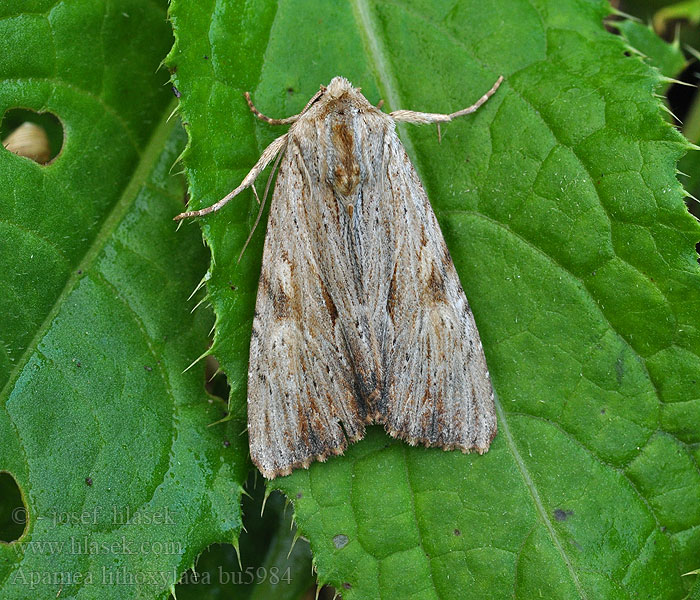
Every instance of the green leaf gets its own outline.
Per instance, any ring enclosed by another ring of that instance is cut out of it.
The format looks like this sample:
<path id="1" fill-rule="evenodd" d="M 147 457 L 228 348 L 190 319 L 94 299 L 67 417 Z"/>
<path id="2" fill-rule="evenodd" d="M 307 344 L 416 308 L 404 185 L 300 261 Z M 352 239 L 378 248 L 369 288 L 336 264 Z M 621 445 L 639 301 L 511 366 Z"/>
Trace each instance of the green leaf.
<path id="1" fill-rule="evenodd" d="M 347 76 L 373 103 L 383 98 L 389 107 L 450 112 L 472 103 L 503 73 L 506 83 L 477 114 L 444 126 L 441 145 L 431 127 L 402 127 L 398 130 L 426 187 L 477 321 L 498 397 L 499 434 L 484 457 L 410 447 L 373 428 L 344 455 L 272 482 L 293 500 L 299 529 L 310 541 L 320 581 L 332 583 L 347 598 L 683 598 L 700 550 L 700 402 L 698 398 L 700 281 L 694 248 L 700 229 L 685 207 L 674 166 L 689 144 L 663 119 L 656 93 L 662 82 L 658 72 L 630 53 L 624 40 L 605 31 L 602 22 L 611 9 L 602 1 L 536 0 L 380 3 L 358 0 L 348 3 L 283 1 L 263 8 L 232 0 L 198 4 L 174 0 L 171 11 L 177 42 L 169 58 L 190 138 L 185 160 L 193 208 L 212 204 L 239 183 L 266 145 L 282 131 L 253 119 L 241 94 L 249 89 L 261 111 L 276 118 L 297 113 L 319 86 L 338 74 Z M 236 261 L 258 211 L 253 195 L 243 194 L 217 214 L 199 220 L 213 257 L 207 292 L 218 317 L 213 350 L 231 381 L 233 412 L 243 411 L 249 338 L 264 233 L 258 230 L 239 265 Z"/>
<path id="2" fill-rule="evenodd" d="M 307 598 L 307 593 L 315 583 L 311 567 L 311 554 L 308 542 L 296 539 L 296 528 L 291 525 L 291 510 L 287 510 L 284 495 L 275 492 L 265 499 L 266 489 L 259 474 L 251 471 L 247 487 L 248 492 L 242 498 L 242 511 L 245 516 L 245 530 L 240 535 L 238 549 L 226 544 L 211 546 L 197 559 L 196 574 L 189 571 L 175 590 L 177 600 L 221 599 L 276 600 L 301 600 Z"/>
<path id="3" fill-rule="evenodd" d="M 663 76 L 669 78 L 677 78 L 686 67 L 688 63 L 680 47 L 680 41 L 676 38 L 673 43 L 668 43 L 653 32 L 653 28 L 634 21 L 629 20 L 610 23 L 616 27 L 634 49 L 639 52 L 649 64 L 659 69 Z M 696 152 L 689 152 L 679 160 L 679 171 L 683 176 L 682 181 L 688 193 L 697 196 L 700 188 L 700 154 Z M 694 143 L 698 141 L 700 129 L 700 104 L 696 94 L 687 113 L 683 119 L 682 128 L 683 133 L 688 140 Z M 669 114 L 668 119 L 671 123 L 678 123 L 677 118 Z M 663 89 L 667 91 L 671 81 L 667 81 Z"/>
<path id="4" fill-rule="evenodd" d="M 240 527 L 239 497 L 248 466 L 239 423 L 207 427 L 223 415 L 223 405 L 203 392 L 203 366 L 182 372 L 205 349 L 211 317 L 203 311 L 192 319 L 186 299 L 198 280 L 207 256 L 192 229 L 176 234 L 171 218 L 183 207 L 183 180 L 168 173 L 186 138 L 176 120 L 166 121 L 175 103 L 157 66 L 172 41 L 163 3 L 136 0 L 4 3 L 0 9 L 0 115 L 15 107 L 56 115 L 64 128 L 63 149 L 53 163 L 43 166 L 4 150 L 0 150 L 0 179 L 5 193 L 0 201 L 0 313 L 4 316 L 0 328 L 0 470 L 13 474 L 29 514 L 25 532 L 17 542 L 0 545 L 0 595 L 3 599 L 50 598 L 162 598 L 208 543 L 235 540 Z"/>
<path id="5" fill-rule="evenodd" d="M 672 78 L 680 74 L 687 64 L 685 57 L 681 49 L 679 39 L 670 44 L 656 34 L 651 26 L 644 25 L 638 22 L 630 20 L 610 23 L 616 27 L 635 50 L 641 53 L 650 64 L 658 69 L 666 77 Z"/>
<path id="6" fill-rule="evenodd" d="M 700 0 L 685 0 L 680 2 L 674 3 L 659 9 L 654 16 L 654 23 L 657 29 L 661 31 L 665 28 L 668 22 L 679 20 L 686 20 L 696 26 L 700 21 Z"/>

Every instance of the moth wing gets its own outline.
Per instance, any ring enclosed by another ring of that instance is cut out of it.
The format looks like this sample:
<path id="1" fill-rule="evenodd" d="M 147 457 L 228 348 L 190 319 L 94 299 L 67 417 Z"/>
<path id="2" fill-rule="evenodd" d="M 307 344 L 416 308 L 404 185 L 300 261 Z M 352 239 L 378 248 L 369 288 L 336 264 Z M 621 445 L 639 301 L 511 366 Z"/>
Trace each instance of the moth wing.
<path id="1" fill-rule="evenodd" d="M 354 441 L 363 437 L 366 418 L 359 410 L 351 376 L 352 369 L 336 308 L 320 276 L 319 266 L 312 250 L 313 237 L 305 210 L 312 204 L 312 190 L 304 173 L 303 158 L 294 144 L 290 144 L 282 161 L 271 203 L 251 341 L 248 381 L 248 430 L 252 460 L 267 478 L 289 474 L 293 468 L 306 467 L 314 460 L 323 460 L 330 455 L 343 453 L 349 439 Z"/>
<path id="2" fill-rule="evenodd" d="M 397 136 L 393 134 L 386 142 L 385 155 L 387 180 L 395 239 L 395 254 L 387 304 L 387 331 L 384 343 L 386 360 L 384 394 L 379 406 L 380 420 L 391 435 L 415 444 L 485 453 L 497 431 L 492 388 L 483 350 L 474 319 L 437 221 L 421 182 Z"/>

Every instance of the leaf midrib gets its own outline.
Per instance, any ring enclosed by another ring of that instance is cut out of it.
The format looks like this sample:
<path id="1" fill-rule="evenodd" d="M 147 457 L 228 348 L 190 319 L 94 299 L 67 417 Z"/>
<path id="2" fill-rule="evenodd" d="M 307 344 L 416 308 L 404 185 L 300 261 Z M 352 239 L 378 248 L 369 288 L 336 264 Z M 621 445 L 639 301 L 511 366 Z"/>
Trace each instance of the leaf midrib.
<path id="1" fill-rule="evenodd" d="M 352 0 L 352 5 L 359 31 L 363 38 L 369 59 L 374 65 L 374 70 L 378 80 L 378 85 L 391 108 L 395 110 L 401 107 L 398 91 L 398 86 L 388 61 L 385 50 L 372 18 L 367 0 Z M 499 427 L 513 456 L 525 484 L 529 491 L 539 515 L 568 570 L 580 598 L 587 598 L 572 564 L 561 543 L 539 495 L 538 491 L 521 456 L 518 451 L 509 429 L 504 411 L 497 398 L 494 398 L 499 421 Z M 410 138 L 402 128 L 403 135 L 402 140 L 409 156 L 418 156 Z"/>
<path id="2" fill-rule="evenodd" d="M 411 107 L 402 106 L 398 91 L 398 83 L 391 69 L 388 61 L 385 57 L 386 53 L 371 15 L 367 0 L 351 0 L 352 9 L 370 61 L 374 63 L 375 78 L 387 105 L 393 110 L 405 109 L 409 110 Z M 397 127 L 402 134 L 401 138 L 408 155 L 414 157 L 418 156 L 404 123 L 397 123 Z"/>

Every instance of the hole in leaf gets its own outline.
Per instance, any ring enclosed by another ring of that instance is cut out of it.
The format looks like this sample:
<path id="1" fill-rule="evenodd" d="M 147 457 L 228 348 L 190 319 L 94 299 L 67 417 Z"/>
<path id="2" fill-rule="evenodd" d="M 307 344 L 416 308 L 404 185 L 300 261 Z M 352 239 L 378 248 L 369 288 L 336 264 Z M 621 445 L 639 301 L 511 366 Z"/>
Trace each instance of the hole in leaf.
<path id="1" fill-rule="evenodd" d="M 215 357 L 209 354 L 206 358 L 205 381 L 205 387 L 210 394 L 223 399 L 228 399 L 230 391 L 226 376 L 221 372 L 219 364 Z"/>
<path id="2" fill-rule="evenodd" d="M 22 108 L 13 108 L 4 113 L 0 127 L 0 138 L 4 147 L 8 150 L 18 155 L 23 156 L 43 165 L 52 162 L 60 153 L 64 140 L 64 129 L 59 119 L 52 113 L 38 113 L 34 111 Z"/>
<path id="3" fill-rule="evenodd" d="M 27 510 L 22 498 L 21 492 L 17 483 L 11 474 L 4 471 L 0 473 L 0 542 L 13 542 L 21 537 L 26 527 L 27 515 Z"/>

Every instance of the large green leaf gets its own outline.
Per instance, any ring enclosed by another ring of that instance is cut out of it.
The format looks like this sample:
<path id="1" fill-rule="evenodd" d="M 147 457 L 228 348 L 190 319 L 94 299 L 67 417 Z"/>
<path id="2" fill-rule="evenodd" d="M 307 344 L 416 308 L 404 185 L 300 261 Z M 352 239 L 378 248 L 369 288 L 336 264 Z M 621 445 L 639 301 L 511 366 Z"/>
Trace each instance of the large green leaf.
<path id="1" fill-rule="evenodd" d="M 192 230 L 176 235 L 171 218 L 183 207 L 183 182 L 168 172 L 185 143 L 185 135 L 176 120 L 166 121 L 176 104 L 165 84 L 168 74 L 156 69 L 172 41 L 163 3 L 134 1 L 37 1 L 0 4 L 0 114 L 16 106 L 57 115 L 66 131 L 62 153 L 46 167 L 0 150 L 0 262 L 0 349 L 0 469 L 11 473 L 21 490 L 29 520 L 19 541 L 0 545 L 0 595 L 3 599 L 52 598 L 162 598 L 209 542 L 234 540 L 240 528 L 239 497 L 248 466 L 239 423 L 207 427 L 222 416 L 225 407 L 203 391 L 203 366 L 181 373 L 205 349 L 211 318 L 204 311 L 192 319 L 186 297 L 196 285 L 207 256 Z"/>
<path id="2" fill-rule="evenodd" d="M 288 1 L 259 5 L 223 0 L 195 3 L 172 0 L 176 44 L 169 58 L 191 140 L 185 158 L 193 208 L 211 204 L 240 182 L 267 143 L 282 132 L 253 119 L 241 94 L 248 89 L 261 110 L 274 117 L 297 113 L 313 93 L 335 75 L 346 75 L 373 103 L 383 97 L 390 110 L 401 108 L 450 112 L 473 102 L 503 73 L 506 83 L 477 114 L 444 127 L 440 144 L 433 128 L 401 127 L 399 131 L 427 189 L 477 321 L 498 397 L 499 433 L 486 456 L 407 447 L 374 428 L 344 455 L 273 482 L 293 500 L 299 529 L 310 540 L 320 581 L 333 583 L 347 598 L 682 598 L 694 578 L 681 575 L 697 567 L 700 545 L 700 402 L 698 398 L 700 281 L 694 248 L 700 229 L 686 211 L 674 166 L 689 144 L 663 119 L 657 96 L 662 77 L 602 25 L 610 7 L 600 1 L 561 0 L 354 2 Z M 264 232 L 257 231 L 239 266 L 236 260 L 258 211 L 252 195 L 245 193 L 219 213 L 199 221 L 213 256 L 207 292 L 218 317 L 214 350 L 232 384 L 232 409 L 237 415 L 244 407 L 248 343 Z"/>

